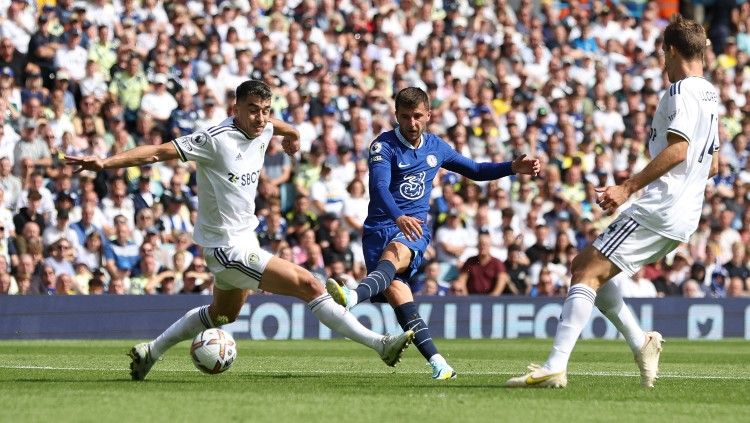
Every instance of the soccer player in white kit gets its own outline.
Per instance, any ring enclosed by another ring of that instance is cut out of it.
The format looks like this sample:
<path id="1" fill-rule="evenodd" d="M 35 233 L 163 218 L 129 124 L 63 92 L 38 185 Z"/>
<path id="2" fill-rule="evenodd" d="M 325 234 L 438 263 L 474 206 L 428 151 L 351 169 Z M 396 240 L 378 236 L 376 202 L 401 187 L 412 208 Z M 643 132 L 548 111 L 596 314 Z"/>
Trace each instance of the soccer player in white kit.
<path id="1" fill-rule="evenodd" d="M 643 189 L 643 194 L 628 208 L 590 245 L 573 260 L 571 288 L 564 303 L 552 350 L 544 365 L 531 364 L 526 374 L 507 380 L 506 387 L 565 387 L 567 383 L 567 363 L 575 344 L 596 305 L 623 335 L 633 352 L 640 370 L 642 386 L 652 388 L 657 375 L 663 336 L 657 332 L 643 332 L 630 310 L 624 303 L 618 287 L 607 281 L 622 271 L 631 276 L 642 266 L 659 260 L 683 242 L 696 230 L 701 213 L 706 181 L 718 171 L 718 149 L 719 95 L 713 85 L 703 77 L 703 55 L 707 44 L 704 29 L 694 21 L 676 17 L 664 30 L 665 71 L 672 85 L 663 95 L 654 114 L 647 147 L 653 160 L 640 172 L 633 175 L 620 185 L 597 189 L 600 194 L 598 203 L 607 214 L 613 213 L 633 194 Z"/>
<path id="2" fill-rule="evenodd" d="M 313 313 L 322 323 L 339 333 L 376 351 L 388 365 L 394 366 L 414 336 L 413 331 L 408 331 L 396 336 L 383 336 L 369 330 L 327 294 L 323 284 L 305 269 L 267 253 L 258 246 L 254 232 L 258 224 L 255 212 L 256 189 L 266 150 L 274 135 L 284 136 L 282 145 L 286 153 L 292 155 L 299 149 L 299 134 L 290 125 L 270 117 L 271 89 L 261 81 L 246 81 L 238 86 L 236 92 L 236 115 L 228 118 L 217 126 L 198 131 L 164 144 L 140 146 L 104 159 L 96 157 L 66 157 L 68 163 L 82 170 L 96 171 L 142 165 L 179 158 L 196 162 L 199 201 L 197 222 L 194 233 L 195 242 L 201 246 L 208 266 L 215 277 L 212 303 L 189 311 L 153 341 L 136 345 L 130 350 L 132 380 L 143 380 L 159 357 L 171 347 L 181 341 L 191 339 L 205 329 L 235 321 L 251 289 L 261 289 L 267 292 L 296 297 L 306 302 Z"/>

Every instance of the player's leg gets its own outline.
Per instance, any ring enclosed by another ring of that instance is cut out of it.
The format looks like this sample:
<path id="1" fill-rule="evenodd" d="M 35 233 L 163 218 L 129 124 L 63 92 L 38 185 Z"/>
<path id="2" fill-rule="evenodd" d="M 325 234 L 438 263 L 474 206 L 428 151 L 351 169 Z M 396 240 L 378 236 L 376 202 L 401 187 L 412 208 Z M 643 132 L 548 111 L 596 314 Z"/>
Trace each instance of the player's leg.
<path id="1" fill-rule="evenodd" d="M 343 307 L 335 302 L 315 277 L 309 272 L 303 268 L 276 257 L 271 257 L 266 266 L 260 282 L 260 288 L 268 292 L 296 297 L 308 303 L 308 307 L 321 322 L 336 332 L 377 351 L 388 365 L 393 366 L 399 361 L 402 352 L 412 340 L 414 335 L 412 331 L 406 331 L 402 334 L 397 336 L 383 336 L 372 331 L 363 326 L 357 319 Z"/>
<path id="2" fill-rule="evenodd" d="M 225 289 L 215 288 L 211 305 L 198 307 L 189 311 L 154 340 L 151 344 L 152 355 L 157 358 L 173 346 L 182 341 L 191 339 L 203 330 L 233 322 L 236 318 L 250 291 L 249 289 Z"/>
<path id="3" fill-rule="evenodd" d="M 393 308 L 398 321 L 404 331 L 411 330 L 415 333 L 414 344 L 429 363 L 433 370 L 432 378 L 439 379 L 452 379 L 456 378 L 456 373 L 439 352 L 432 339 L 427 325 L 419 314 L 411 290 L 408 285 L 398 280 L 394 280 L 390 286 L 384 293 L 386 298 Z"/>
<path id="4" fill-rule="evenodd" d="M 594 247 L 588 246 L 573 261 L 571 268 L 571 287 L 564 303 L 552 350 L 546 362 L 544 367 L 554 372 L 561 372 L 566 370 L 569 358 L 577 340 L 592 314 L 597 290 L 608 280 L 618 274 L 620 270 Z"/>
<path id="5" fill-rule="evenodd" d="M 153 341 L 136 345 L 131 350 L 129 354 L 132 358 L 131 367 L 131 377 L 135 380 L 143 380 L 155 362 L 171 347 L 182 341 L 191 339 L 203 330 L 229 323 L 235 320 L 249 293 L 249 289 L 239 289 L 233 288 L 223 289 L 218 287 L 214 288 L 213 297 L 211 305 L 201 306 L 191 309 L 171 325 Z M 228 275 L 224 272 L 235 272 L 231 270 L 224 270 L 216 275 L 217 281 L 222 280 Z M 227 288 L 224 284 L 218 281 L 218 285 Z"/>
<path id="6" fill-rule="evenodd" d="M 544 366 L 530 365 L 528 374 L 510 379 L 506 382 L 506 386 L 515 387 L 528 387 L 532 386 L 553 387 L 563 387 L 567 385 L 567 376 L 566 372 L 568 360 L 578 338 L 592 313 L 597 289 L 621 270 L 592 246 L 587 246 L 573 261 L 571 270 L 572 274 L 571 287 L 565 300 L 554 340 L 553 347 Z"/>
<path id="7" fill-rule="evenodd" d="M 411 263 L 413 255 L 412 250 L 401 242 L 394 241 L 389 243 L 385 248 L 373 270 L 359 283 L 356 289 L 350 289 L 340 286 L 335 281 L 331 280 L 326 284 L 326 288 L 336 302 L 350 308 L 383 292 L 389 287 L 394 279 L 396 274 L 405 271 Z"/>
<path id="8" fill-rule="evenodd" d="M 623 336 L 629 346 L 634 354 L 642 348 L 646 337 L 644 332 L 639 325 L 630 309 L 625 305 L 620 288 L 613 279 L 603 285 L 597 292 L 597 296 L 595 302 L 595 306 L 601 311 L 604 316 L 608 318 Z"/>
<path id="9" fill-rule="evenodd" d="M 609 281 L 598 290 L 596 304 L 602 312 L 617 328 L 623 335 L 634 354 L 635 359 L 641 374 L 641 384 L 645 387 L 653 387 L 654 383 L 658 376 L 658 368 L 663 339 L 660 333 L 655 331 L 645 332 L 641 329 L 632 312 L 625 304 L 618 286 L 613 281 Z M 631 228 L 631 233 L 616 245 L 606 242 L 605 237 L 600 237 L 594 242 L 594 246 L 627 275 L 632 277 L 641 266 L 661 259 L 679 245 L 678 241 L 666 238 L 648 229 L 642 227 L 627 217 L 627 227 Z"/>

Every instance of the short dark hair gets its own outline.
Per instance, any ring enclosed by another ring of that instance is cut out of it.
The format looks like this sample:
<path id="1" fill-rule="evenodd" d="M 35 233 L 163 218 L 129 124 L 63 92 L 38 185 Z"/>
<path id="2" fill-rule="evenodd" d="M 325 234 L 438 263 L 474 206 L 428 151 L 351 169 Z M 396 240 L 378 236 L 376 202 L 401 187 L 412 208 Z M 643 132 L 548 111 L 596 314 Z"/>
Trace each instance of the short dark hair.
<path id="1" fill-rule="evenodd" d="M 238 102 L 246 100 L 249 96 L 256 96 L 264 100 L 271 100 L 272 94 L 270 87 L 262 81 L 256 80 L 247 80 L 239 85 L 236 90 L 236 98 Z"/>
<path id="2" fill-rule="evenodd" d="M 395 106 L 396 110 L 403 108 L 414 109 L 423 104 L 428 110 L 430 108 L 429 103 L 429 97 L 427 93 L 418 87 L 407 87 L 398 92 L 395 99 Z"/>
<path id="3" fill-rule="evenodd" d="M 674 47 L 686 60 L 702 59 L 706 46 L 706 34 L 704 28 L 699 24 L 692 20 L 684 18 L 676 13 L 664 31 L 664 43 L 666 47 Z"/>

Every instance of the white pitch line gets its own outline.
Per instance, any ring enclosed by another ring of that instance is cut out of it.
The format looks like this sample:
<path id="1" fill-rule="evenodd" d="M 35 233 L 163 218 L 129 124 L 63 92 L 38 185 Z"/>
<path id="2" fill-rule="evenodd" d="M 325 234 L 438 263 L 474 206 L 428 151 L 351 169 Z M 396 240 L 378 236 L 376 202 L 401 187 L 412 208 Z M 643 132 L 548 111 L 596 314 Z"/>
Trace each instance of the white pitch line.
<path id="1" fill-rule="evenodd" d="M 357 374 L 365 375 L 372 374 L 422 374 L 425 372 L 389 370 L 378 371 L 377 370 L 364 372 L 360 371 L 339 371 L 321 370 L 279 371 L 258 369 L 246 371 L 247 373 L 274 374 Z M 123 368 L 88 368 L 66 367 L 43 366 L 23 365 L 0 365 L 0 369 L 33 370 L 76 371 L 94 371 L 129 372 L 129 369 Z M 658 375 L 661 378 L 667 379 L 710 380 L 750 380 L 750 375 L 733 376 L 725 375 L 697 375 L 673 373 L 666 373 Z M 625 377 L 623 378 L 639 377 L 639 373 L 629 372 L 570 372 L 569 375 L 576 376 L 607 377 Z M 509 371 L 500 371 L 496 372 L 486 371 L 461 371 L 460 375 L 475 375 L 479 376 L 498 375 L 511 375 L 515 373 Z M 157 369 L 156 372 L 173 372 L 177 373 L 186 372 L 193 372 L 196 370 L 190 369 Z"/>

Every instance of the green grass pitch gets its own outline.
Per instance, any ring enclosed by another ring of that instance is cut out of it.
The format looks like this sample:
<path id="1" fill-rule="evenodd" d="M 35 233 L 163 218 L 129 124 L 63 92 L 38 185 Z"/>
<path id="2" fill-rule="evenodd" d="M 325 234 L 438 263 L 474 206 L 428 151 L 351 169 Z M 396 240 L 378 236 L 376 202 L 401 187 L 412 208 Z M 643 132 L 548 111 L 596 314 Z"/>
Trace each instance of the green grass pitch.
<path id="1" fill-rule="evenodd" d="M 172 350 L 155 366 L 145 382 L 129 381 L 127 351 L 133 342 L 121 341 L 0 341 L 0 422 L 200 421 L 205 422 L 405 422 L 501 422 L 632 421 L 637 422 L 746 421 L 750 415 L 750 344 L 746 341 L 696 342 L 668 339 L 662 357 L 661 376 L 654 390 L 642 390 L 632 357 L 623 341 L 580 341 L 571 359 L 568 389 L 509 390 L 501 386 L 508 377 L 522 372 L 529 361 L 542 362 L 552 340 L 437 340 L 438 345 L 458 372 L 458 379 L 451 381 L 432 381 L 428 367 L 412 345 L 397 368 L 386 367 L 373 352 L 350 341 L 239 341 L 237 360 L 227 373 L 215 376 L 203 375 L 192 366 L 186 341 Z"/>

